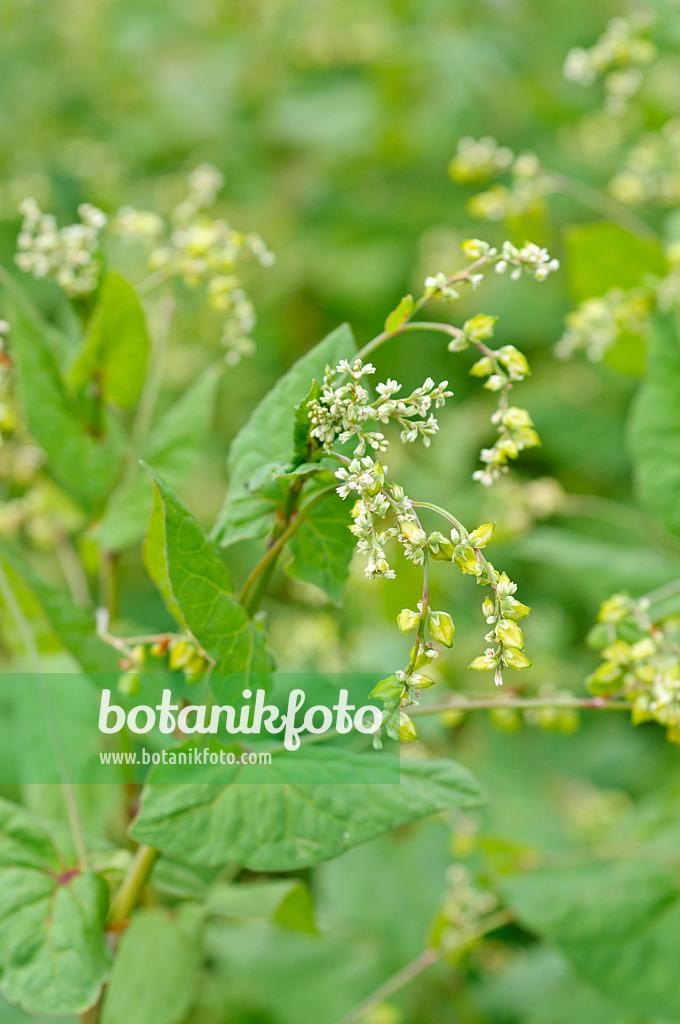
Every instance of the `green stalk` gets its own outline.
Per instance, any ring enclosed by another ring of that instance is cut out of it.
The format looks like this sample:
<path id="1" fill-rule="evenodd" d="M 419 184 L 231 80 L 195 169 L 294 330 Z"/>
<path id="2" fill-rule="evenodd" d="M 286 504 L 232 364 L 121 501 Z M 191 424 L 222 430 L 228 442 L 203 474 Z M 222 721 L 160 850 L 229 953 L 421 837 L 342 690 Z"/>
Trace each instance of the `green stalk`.
<path id="1" fill-rule="evenodd" d="M 282 550 L 313 509 L 324 498 L 335 490 L 334 484 L 317 493 L 291 520 L 249 575 L 242 589 L 240 601 L 251 617 L 258 608 Z"/>
<path id="2" fill-rule="evenodd" d="M 123 880 L 112 902 L 109 917 L 109 925 L 122 923 L 130 917 L 146 885 L 159 854 L 158 849 L 145 845 L 141 845 L 136 852 L 127 874 Z"/>

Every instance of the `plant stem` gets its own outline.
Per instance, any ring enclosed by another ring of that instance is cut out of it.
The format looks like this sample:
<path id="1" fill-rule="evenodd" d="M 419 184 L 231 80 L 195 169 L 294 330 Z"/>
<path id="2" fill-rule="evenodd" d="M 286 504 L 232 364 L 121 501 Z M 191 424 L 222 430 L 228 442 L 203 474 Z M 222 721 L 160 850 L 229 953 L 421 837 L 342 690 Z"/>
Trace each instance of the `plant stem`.
<path id="1" fill-rule="evenodd" d="M 628 701 L 599 697 L 575 698 L 559 697 L 521 698 L 517 697 L 501 698 L 469 698 L 462 695 L 457 699 L 453 699 L 436 705 L 420 706 L 409 709 L 410 715 L 427 715 L 454 710 L 459 711 L 481 710 L 499 708 L 527 709 L 564 707 L 582 709 L 630 711 L 632 707 Z"/>
<path id="2" fill-rule="evenodd" d="M 116 572 L 117 554 L 104 550 L 100 550 L 99 581 L 99 604 L 108 610 L 110 620 L 116 620 L 118 613 L 118 586 Z"/>
<path id="3" fill-rule="evenodd" d="M 131 434 L 129 451 L 121 483 L 126 483 L 130 481 L 136 469 L 141 447 L 147 435 L 153 416 L 154 410 L 161 386 L 170 329 L 175 309 L 175 302 L 173 296 L 167 295 L 161 298 L 158 309 L 158 324 L 150 359 L 151 364 L 138 406 Z"/>
<path id="4" fill-rule="evenodd" d="M 159 855 L 159 850 L 146 845 L 141 845 L 136 852 L 127 874 L 123 880 L 112 902 L 109 917 L 109 925 L 126 921 L 132 913 L 145 887 L 154 865 Z"/>
<path id="5" fill-rule="evenodd" d="M 552 178 L 559 190 L 566 194 L 571 196 L 583 205 L 608 219 L 630 233 L 637 236 L 652 239 L 658 238 L 656 232 L 643 220 L 623 205 L 605 193 L 579 180 L 560 173 L 553 173 Z"/>
<path id="6" fill-rule="evenodd" d="M 680 578 L 643 596 L 650 603 L 659 603 L 677 594 L 680 590 Z"/>
<path id="7" fill-rule="evenodd" d="M 102 998 L 101 996 L 94 1005 L 79 1016 L 79 1024 L 98 1024 L 99 1019 L 102 1006 Z"/>
<path id="8" fill-rule="evenodd" d="M 413 960 L 385 982 L 341 1019 L 337 1024 L 360 1024 L 372 1009 L 393 995 L 439 960 L 444 954 L 440 949 L 431 947 L 426 949 Z M 464 938 L 457 948 L 462 948 L 470 943 L 504 926 L 513 920 L 514 915 L 511 910 L 507 909 L 495 913 L 480 923 L 480 927 Z"/>
<path id="9" fill-rule="evenodd" d="M 258 584 L 269 579 L 281 552 L 287 543 L 312 510 L 324 498 L 335 490 L 334 484 L 317 493 L 292 519 L 284 531 L 275 541 L 249 575 L 242 589 L 240 601 L 251 616 L 256 611 L 265 592 Z"/>
<path id="10" fill-rule="evenodd" d="M 49 707 L 49 698 L 42 685 L 40 655 L 29 624 L 25 617 L 7 576 L 4 567 L 0 560 L 0 592 L 9 613 L 14 621 L 43 699 L 47 705 L 47 720 L 49 729 L 52 718 Z M 61 786 L 70 827 L 80 869 L 84 872 L 88 867 L 86 850 L 73 786 L 67 778 L 66 768 L 59 750 L 58 739 L 51 733 L 50 737 L 58 767 L 62 779 Z"/>
<path id="11" fill-rule="evenodd" d="M 64 533 L 57 538 L 55 544 L 55 553 L 63 575 L 75 604 L 85 607 L 92 605 L 92 600 L 86 575 L 68 534 Z"/>

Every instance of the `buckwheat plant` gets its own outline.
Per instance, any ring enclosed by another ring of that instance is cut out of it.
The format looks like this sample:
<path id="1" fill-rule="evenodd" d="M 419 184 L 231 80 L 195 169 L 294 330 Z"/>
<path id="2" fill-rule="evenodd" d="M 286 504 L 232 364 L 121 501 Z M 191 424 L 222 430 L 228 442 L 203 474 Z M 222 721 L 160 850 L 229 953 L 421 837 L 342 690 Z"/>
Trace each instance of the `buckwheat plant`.
<path id="1" fill-rule="evenodd" d="M 667 616 L 657 620 L 652 617 L 650 596 L 634 600 L 628 593 L 617 593 L 603 603 L 599 612 L 598 621 L 589 634 L 589 644 L 601 650 L 603 661 L 587 680 L 590 689 L 596 696 L 619 697 L 630 703 L 633 724 L 653 720 L 664 726 L 668 740 L 680 744 L 680 621 L 677 616 Z"/>
<path id="2" fill-rule="evenodd" d="M 564 65 L 564 75 L 566 79 L 582 86 L 589 86 L 601 79 L 604 89 L 604 105 L 607 112 L 618 117 L 625 112 L 630 98 L 638 92 L 643 80 L 643 69 L 647 67 L 656 55 L 656 46 L 647 36 L 654 19 L 653 13 L 640 11 L 625 17 L 618 17 L 611 20 L 602 36 L 589 48 L 576 47 L 568 52 Z"/>
<path id="3" fill-rule="evenodd" d="M 88 203 L 79 206 L 79 223 L 59 228 L 53 215 L 42 212 L 34 199 L 28 198 L 20 205 L 24 219 L 17 243 L 16 262 L 20 269 L 38 278 L 55 280 L 69 297 L 85 298 L 97 290 L 105 264 L 103 229 L 145 249 L 149 275 L 138 286 L 144 294 L 179 281 L 191 288 L 202 288 L 209 306 L 222 316 L 222 340 L 227 364 L 232 366 L 255 351 L 252 334 L 256 321 L 254 308 L 239 278 L 239 266 L 250 261 L 264 268 L 271 267 L 276 259 L 258 234 L 240 232 L 223 219 L 210 216 L 207 209 L 214 205 L 223 184 L 222 175 L 213 166 L 202 164 L 189 173 L 187 194 L 165 218 L 152 211 L 123 206 L 111 220 L 100 210 Z"/>
<path id="4" fill-rule="evenodd" d="M 367 579 L 396 577 L 392 545 L 409 561 L 423 568 L 423 587 L 416 609 L 403 609 L 397 618 L 401 634 L 416 633 L 406 665 L 376 685 L 370 696 L 384 701 L 383 727 L 373 738 L 379 749 L 382 730 L 391 738 L 409 742 L 418 738 L 416 725 L 405 709 L 418 703 L 422 691 L 435 683 L 424 671 L 440 656 L 436 645 L 451 648 L 456 627 L 449 612 L 432 608 L 429 593 L 430 561 L 447 561 L 491 591 L 482 603 L 486 648 L 470 665 L 473 670 L 493 672 L 496 685 L 502 685 L 504 670 L 530 667 L 519 622 L 530 609 L 516 598 L 517 585 L 486 558 L 485 549 L 495 530 L 492 522 L 469 531 L 452 512 L 426 501 L 414 500 L 389 475 L 389 433 L 396 428 L 400 443 L 430 445 L 438 430 L 437 413 L 453 395 L 446 380 L 437 383 L 431 378 L 405 396 L 400 383 L 391 378 L 371 386 L 376 370 L 367 357 L 380 346 L 409 331 L 443 333 L 453 354 L 476 348 L 480 356 L 469 372 L 485 381 L 484 388 L 499 395 L 492 421 L 498 435 L 492 446 L 481 452 L 483 467 L 472 475 L 486 487 L 501 478 L 522 450 L 540 444 L 528 411 L 509 402 L 512 391 L 530 373 L 526 357 L 512 345 L 490 348 L 497 318 L 480 312 L 459 326 L 414 318 L 433 298 L 454 303 L 463 288 L 477 289 L 490 269 L 515 281 L 526 274 L 540 283 L 560 266 L 545 249 L 528 242 L 520 248 L 507 241 L 499 248 L 475 238 L 462 244 L 469 265 L 451 274 L 440 273 L 427 277 L 420 297 L 405 296 L 387 318 L 384 329 L 354 356 L 326 366 L 320 383 L 312 380 L 308 395 L 296 409 L 295 456 L 291 464 L 266 468 L 265 475 L 247 485 L 250 493 L 287 483 L 288 495 L 271 535 L 266 554 L 249 575 L 241 594 L 242 605 L 254 615 L 279 554 L 329 490 L 352 502 L 350 530 L 364 559 Z M 216 663 L 194 638 L 185 632 L 122 639 L 110 633 L 106 616 L 99 623 L 99 636 L 121 653 L 121 690 L 135 693 L 147 658 L 164 658 L 171 670 L 182 670 L 191 685 L 211 672 Z M 446 523 L 446 532 L 424 528 L 424 512 L 438 514 Z"/>
<path id="5" fill-rule="evenodd" d="M 483 551 L 493 536 L 494 524 L 485 524 L 470 532 L 449 510 L 408 497 L 400 484 L 390 480 L 384 459 L 390 443 L 382 427 L 398 426 L 400 443 L 429 445 L 438 429 L 436 413 L 452 395 L 446 380 L 437 384 L 430 378 L 408 395 L 401 396 L 402 385 L 391 378 L 370 388 L 375 368 L 365 357 L 389 340 L 411 330 L 439 331 L 449 338 L 448 350 L 455 353 L 474 347 L 481 356 L 469 372 L 485 380 L 484 388 L 500 395 L 497 411 L 491 416 L 498 435 L 493 445 L 480 453 L 484 466 L 473 477 L 487 487 L 508 470 L 508 462 L 539 441 L 528 411 L 509 403 L 511 390 L 530 373 L 526 357 L 510 344 L 493 350 L 485 343 L 492 338 L 497 318 L 479 313 L 460 326 L 412 319 L 433 297 L 449 302 L 457 300 L 462 286 L 479 287 L 488 269 L 517 281 L 524 273 L 541 282 L 560 265 L 546 250 L 527 242 L 521 249 L 506 241 L 499 249 L 475 238 L 462 244 L 471 265 L 451 275 L 440 273 L 426 278 L 421 296 L 406 295 L 386 320 L 384 331 L 365 346 L 356 358 L 327 367 L 321 385 L 314 385 L 303 411 L 308 424 L 308 458 L 329 458 L 340 463 L 335 473 L 339 497 L 353 499 L 351 531 L 357 539 L 357 550 L 366 558 L 365 573 L 368 579 L 395 577 L 387 548 L 394 540 L 406 559 L 423 567 L 423 589 L 416 610 L 403 609 L 397 620 L 402 634 L 416 631 L 407 665 L 379 683 L 370 695 L 385 701 L 384 728 L 388 736 L 406 741 L 417 739 L 416 725 L 405 709 L 418 702 L 421 692 L 434 682 L 424 671 L 439 656 L 435 644 L 452 647 L 455 626 L 449 613 L 432 609 L 429 598 L 429 560 L 450 561 L 491 591 L 481 608 L 488 627 L 485 652 L 471 662 L 472 669 L 494 672 L 496 685 L 502 685 L 504 668 L 522 669 L 529 666 L 518 621 L 530 610 L 515 597 L 517 585 L 488 561 Z M 420 509 L 432 510 L 446 520 L 448 533 L 426 531 Z"/>

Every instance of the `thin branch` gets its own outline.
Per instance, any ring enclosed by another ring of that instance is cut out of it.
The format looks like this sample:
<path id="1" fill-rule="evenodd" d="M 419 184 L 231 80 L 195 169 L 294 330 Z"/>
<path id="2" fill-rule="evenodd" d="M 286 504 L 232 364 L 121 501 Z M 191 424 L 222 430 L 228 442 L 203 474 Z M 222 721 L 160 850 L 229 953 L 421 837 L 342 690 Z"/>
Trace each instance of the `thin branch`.
<path id="1" fill-rule="evenodd" d="M 469 698 L 462 694 L 459 698 L 433 705 L 424 706 L 420 705 L 408 710 L 411 715 L 424 715 L 441 713 L 452 710 L 461 711 L 483 710 L 498 708 L 526 709 L 549 708 L 559 708 L 563 707 L 587 710 L 604 710 L 631 711 L 631 704 L 627 701 L 601 697 L 572 698 L 559 696 L 551 697 L 525 698 L 514 697 L 502 698 Z"/>
<path id="2" fill-rule="evenodd" d="M 431 947 L 426 949 L 417 957 L 385 982 L 341 1019 L 337 1024 L 360 1024 L 374 1007 L 385 1001 L 442 958 L 444 951 Z M 510 923 L 514 918 L 514 913 L 509 909 L 499 911 L 480 923 L 480 927 L 464 937 L 457 947 L 462 949 L 470 943 Z"/>
<path id="3" fill-rule="evenodd" d="M 609 220 L 635 236 L 651 239 L 658 239 L 657 233 L 643 220 L 626 207 L 605 193 L 579 180 L 560 173 L 551 173 L 552 178 L 558 189 L 565 194 L 569 195 L 588 208 L 600 214 Z"/>
<path id="4" fill-rule="evenodd" d="M 242 589 L 240 597 L 240 602 L 251 615 L 256 609 L 258 600 L 257 584 L 267 570 L 271 571 L 284 547 L 313 509 L 324 498 L 335 490 L 335 484 L 318 492 L 295 516 L 284 531 L 267 551 L 263 557 L 250 573 Z"/>

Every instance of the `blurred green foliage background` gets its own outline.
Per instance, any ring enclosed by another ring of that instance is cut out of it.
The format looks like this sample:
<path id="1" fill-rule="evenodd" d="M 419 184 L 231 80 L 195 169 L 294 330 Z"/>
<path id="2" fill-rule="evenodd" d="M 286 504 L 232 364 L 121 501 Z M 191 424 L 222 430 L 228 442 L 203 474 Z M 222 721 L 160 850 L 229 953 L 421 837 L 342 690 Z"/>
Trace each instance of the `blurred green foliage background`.
<path id="1" fill-rule="evenodd" d="M 567 49 L 596 39 L 619 5 L 550 0 L 208 0 L 3 0 L 0 11 L 0 263 L 11 267 L 20 198 L 32 194 L 66 224 L 85 199 L 111 212 L 126 203 L 163 212 L 176 201 L 188 170 L 207 160 L 226 175 L 219 211 L 237 227 L 258 231 L 277 255 L 276 266 L 247 280 L 258 314 L 257 355 L 229 370 L 222 381 L 214 429 L 183 496 L 207 526 L 224 498 L 227 444 L 281 372 L 339 322 L 350 321 L 361 343 L 376 333 L 402 294 L 419 287 L 425 274 L 462 266 L 459 244 L 466 237 L 536 241 L 561 257 L 564 225 L 593 217 L 568 199 L 555 199 L 549 216 L 507 226 L 473 223 L 465 209 L 470 192 L 447 179 L 446 167 L 461 135 L 492 135 L 517 150 L 534 148 L 548 165 L 596 184 L 616 166 L 620 139 L 581 121 L 594 96 L 564 81 L 560 70 Z M 540 284 L 491 280 L 469 299 L 442 311 L 458 324 L 478 310 L 500 316 L 495 339 L 526 351 L 534 374 L 521 391 L 543 441 L 494 495 L 471 483 L 480 447 L 490 440 L 491 397 L 467 376 L 468 356 L 450 354 L 436 337 L 406 335 L 377 357 L 378 370 L 416 387 L 427 374 L 449 380 L 456 395 L 441 417 L 441 433 L 427 453 L 391 455 L 390 471 L 414 496 L 445 504 L 470 525 L 495 519 L 500 524 L 490 557 L 518 580 L 521 598 L 533 607 L 525 635 L 534 666 L 521 681 L 530 688 L 549 683 L 583 693 L 582 680 L 597 662 L 583 641 L 601 600 L 620 587 L 638 595 L 680 576 L 680 544 L 635 506 L 624 424 L 636 377 L 578 360 L 558 364 L 552 351 L 571 303 L 566 272 Z M 511 736 L 492 730 L 480 718 L 449 728 L 435 720 L 421 726 L 425 746 L 468 764 L 486 785 L 491 805 L 471 822 L 431 822 L 371 844 L 317 870 L 311 878 L 321 936 L 279 932 L 269 925 L 214 934 L 213 971 L 205 983 L 212 1009 L 191 1024 L 327 1024 L 420 951 L 444 892 L 446 867 L 465 853 L 465 828 L 476 871 L 480 835 L 489 849 L 561 851 L 610 837 L 647 809 L 677 778 L 678 755 L 655 725 L 632 729 L 624 717 L 585 715 L 580 733 L 566 737 L 524 728 Z M 514 934 L 457 967 L 439 967 L 407 990 L 371 1024 L 478 1022 L 633 1024 L 579 981 L 556 952 Z M 403 565 L 396 581 L 367 584 L 356 567 L 341 611 L 279 573 L 268 604 L 272 642 L 282 667 L 392 671 L 407 652 L 393 622 L 400 607 L 413 605 L 419 584 L 415 567 Z M 437 562 L 433 604 L 453 613 L 460 638 L 440 668 L 443 687 L 487 692 L 492 682 L 465 669 L 478 647 L 479 590 Z M 166 378 L 167 397 L 177 394 L 220 352 L 218 318 L 187 293 L 179 307 Z M 142 627 L 163 628 L 162 613 L 135 548 L 124 555 L 123 615 Z M 46 312 L 58 313 L 54 290 L 33 286 Z M 255 549 L 243 543 L 234 553 L 242 575 L 254 558 Z M 667 115 L 667 96 L 648 109 L 650 123 Z M 0 1022 L 26 1019 L 4 1005 Z"/>

